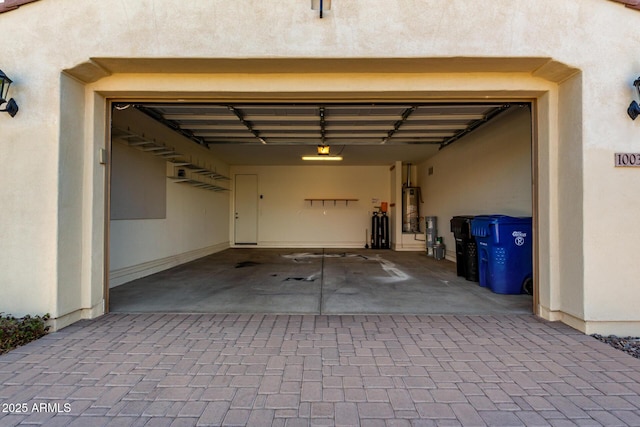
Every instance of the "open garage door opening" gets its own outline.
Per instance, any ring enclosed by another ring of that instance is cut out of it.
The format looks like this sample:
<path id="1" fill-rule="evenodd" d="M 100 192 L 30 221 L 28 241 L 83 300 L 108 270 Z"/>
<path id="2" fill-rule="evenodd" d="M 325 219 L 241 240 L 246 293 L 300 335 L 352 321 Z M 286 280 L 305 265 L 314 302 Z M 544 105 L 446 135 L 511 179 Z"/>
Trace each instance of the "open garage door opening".
<path id="1" fill-rule="evenodd" d="M 495 215 L 530 218 L 535 216 L 533 182 L 533 116 L 530 102 L 491 102 L 385 103 L 224 103 L 116 102 L 112 109 L 109 228 L 109 310 L 132 312 L 296 313 L 305 314 L 471 314 L 532 313 L 533 296 L 520 292 L 524 285 L 534 294 L 533 229 L 517 230 L 519 241 L 533 249 L 527 260 L 532 269 L 518 276 L 507 295 L 489 285 L 496 271 L 513 263 L 508 247 L 488 252 L 477 246 L 475 275 L 458 267 L 476 254 L 461 253 L 451 226 L 452 217 Z"/>

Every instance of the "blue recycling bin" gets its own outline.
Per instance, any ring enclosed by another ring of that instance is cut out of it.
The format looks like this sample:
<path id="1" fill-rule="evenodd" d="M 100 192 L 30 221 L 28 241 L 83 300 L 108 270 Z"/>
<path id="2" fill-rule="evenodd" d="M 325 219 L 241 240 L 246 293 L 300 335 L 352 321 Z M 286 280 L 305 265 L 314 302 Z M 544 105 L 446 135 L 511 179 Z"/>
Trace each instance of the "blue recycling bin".
<path id="1" fill-rule="evenodd" d="M 532 260 L 532 222 L 531 217 L 514 217 L 503 215 L 488 215 L 484 216 L 476 216 L 471 222 L 471 232 L 476 239 L 478 250 L 478 273 L 480 286 L 487 287 L 497 294 L 518 294 L 522 293 L 524 283 L 532 278 L 533 265 Z"/>

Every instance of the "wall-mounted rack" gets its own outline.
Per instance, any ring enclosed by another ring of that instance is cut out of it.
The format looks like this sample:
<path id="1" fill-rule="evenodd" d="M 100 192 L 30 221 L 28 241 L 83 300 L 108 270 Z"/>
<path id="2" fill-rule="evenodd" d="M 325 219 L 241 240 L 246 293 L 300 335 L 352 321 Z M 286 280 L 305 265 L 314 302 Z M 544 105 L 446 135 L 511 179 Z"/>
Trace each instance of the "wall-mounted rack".
<path id="1" fill-rule="evenodd" d="M 309 201 L 311 206 L 313 206 L 313 201 L 318 202 L 318 201 L 322 202 L 323 206 L 324 206 L 326 201 L 332 201 L 334 202 L 334 206 L 339 202 L 345 202 L 346 207 L 350 201 L 353 202 L 357 201 L 360 199 L 348 198 L 306 198 L 305 201 Z"/>

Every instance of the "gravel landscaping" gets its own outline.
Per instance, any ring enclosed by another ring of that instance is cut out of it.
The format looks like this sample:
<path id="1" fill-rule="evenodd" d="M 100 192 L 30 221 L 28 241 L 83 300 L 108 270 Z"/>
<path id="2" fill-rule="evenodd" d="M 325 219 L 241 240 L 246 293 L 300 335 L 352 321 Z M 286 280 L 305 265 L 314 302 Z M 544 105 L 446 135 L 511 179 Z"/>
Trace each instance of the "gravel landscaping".
<path id="1" fill-rule="evenodd" d="M 610 345 L 615 348 L 625 352 L 631 355 L 636 358 L 640 359 L 640 337 L 619 337 L 611 335 L 605 337 L 594 333 L 593 337 L 601 341 Z"/>

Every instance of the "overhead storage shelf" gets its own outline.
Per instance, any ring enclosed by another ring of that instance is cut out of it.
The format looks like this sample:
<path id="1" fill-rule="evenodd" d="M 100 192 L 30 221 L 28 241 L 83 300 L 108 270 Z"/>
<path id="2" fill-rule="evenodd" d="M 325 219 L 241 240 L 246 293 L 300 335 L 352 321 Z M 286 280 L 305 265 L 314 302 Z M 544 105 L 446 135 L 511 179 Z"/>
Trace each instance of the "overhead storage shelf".
<path id="1" fill-rule="evenodd" d="M 306 198 L 305 201 L 309 201 L 311 205 L 312 206 L 313 206 L 313 202 L 322 202 L 322 203 L 324 207 L 325 202 L 328 201 L 332 201 L 334 202 L 334 206 L 339 202 L 344 202 L 346 203 L 344 204 L 348 206 L 349 201 L 353 202 L 357 201 L 360 199 L 348 198 Z"/>
<path id="2" fill-rule="evenodd" d="M 128 145 L 141 151 L 146 152 L 155 156 L 169 160 L 184 156 L 182 154 L 177 152 L 173 149 L 153 139 L 147 138 L 143 135 L 139 135 L 133 132 L 119 128 L 114 127 L 112 134 L 113 138 L 117 138 L 126 141 Z"/>
<path id="3" fill-rule="evenodd" d="M 189 162 L 176 160 L 177 161 L 170 161 L 171 165 L 175 167 L 182 167 L 189 172 L 204 176 L 214 180 L 222 180 L 229 181 L 230 178 L 211 170 L 199 166 Z"/>
<path id="4" fill-rule="evenodd" d="M 184 177 L 170 176 L 169 178 L 175 183 L 189 184 L 190 185 L 197 188 L 213 191 L 230 191 L 229 189 L 212 184 L 192 179 Z"/>
<path id="5" fill-rule="evenodd" d="M 117 138 L 126 141 L 128 145 L 141 151 L 165 159 L 174 169 L 178 167 L 184 168 L 186 172 L 199 175 L 206 179 L 229 181 L 230 178 L 215 171 L 205 168 L 186 160 L 187 156 L 160 142 L 128 130 L 114 127 L 112 133 L 113 138 Z M 218 185 L 201 181 L 183 176 L 170 176 L 169 178 L 176 183 L 186 183 L 194 187 L 214 191 L 229 191 L 229 189 Z"/>

